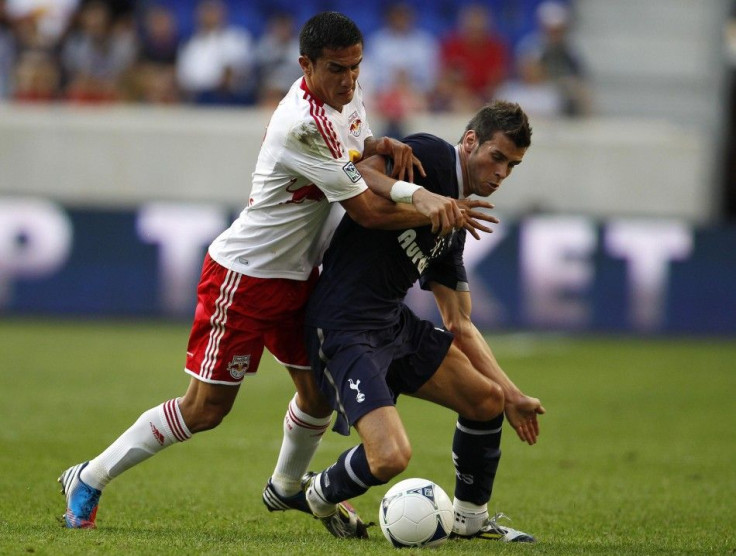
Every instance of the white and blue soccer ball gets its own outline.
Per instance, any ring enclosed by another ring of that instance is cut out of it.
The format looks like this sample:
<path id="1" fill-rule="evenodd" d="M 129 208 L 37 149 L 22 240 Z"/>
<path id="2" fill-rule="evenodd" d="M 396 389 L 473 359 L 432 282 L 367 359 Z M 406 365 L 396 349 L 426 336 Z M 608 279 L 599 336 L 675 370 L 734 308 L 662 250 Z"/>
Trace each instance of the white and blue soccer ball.
<path id="1" fill-rule="evenodd" d="M 451 533 L 454 518 L 453 503 L 442 488 L 432 481 L 420 478 L 412 478 L 400 481 L 388 490 L 381 502 L 379 513 L 379 522 L 384 536 L 396 547 L 435 547 L 445 542 Z"/>

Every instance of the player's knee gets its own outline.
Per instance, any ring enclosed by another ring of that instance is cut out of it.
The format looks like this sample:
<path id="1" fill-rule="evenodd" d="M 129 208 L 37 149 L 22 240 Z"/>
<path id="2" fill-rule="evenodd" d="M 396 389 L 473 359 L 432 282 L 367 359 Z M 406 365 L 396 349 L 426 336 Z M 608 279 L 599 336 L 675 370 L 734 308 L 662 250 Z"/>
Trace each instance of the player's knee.
<path id="1" fill-rule="evenodd" d="M 367 453 L 371 473 L 377 478 L 383 481 L 387 482 L 404 471 L 408 466 L 412 453 L 410 445 L 394 443 L 389 446 L 385 446 L 375 454 Z"/>
<path id="2" fill-rule="evenodd" d="M 505 399 L 504 394 L 500 386 L 494 383 L 489 383 L 479 394 L 479 398 L 471 403 L 462 414 L 465 418 L 476 421 L 488 421 L 503 413 L 504 409 Z"/>
<path id="3" fill-rule="evenodd" d="M 192 432 L 199 432 L 213 429 L 217 427 L 224 419 L 226 412 L 222 412 L 211 408 L 202 414 L 198 423 L 197 430 Z"/>
<path id="4" fill-rule="evenodd" d="M 224 419 L 229 412 L 230 407 L 225 407 L 219 404 L 208 404 L 203 406 L 193 407 L 187 410 L 185 406 L 180 406 L 184 420 L 191 433 L 196 433 L 206 431 L 216 428 Z"/>

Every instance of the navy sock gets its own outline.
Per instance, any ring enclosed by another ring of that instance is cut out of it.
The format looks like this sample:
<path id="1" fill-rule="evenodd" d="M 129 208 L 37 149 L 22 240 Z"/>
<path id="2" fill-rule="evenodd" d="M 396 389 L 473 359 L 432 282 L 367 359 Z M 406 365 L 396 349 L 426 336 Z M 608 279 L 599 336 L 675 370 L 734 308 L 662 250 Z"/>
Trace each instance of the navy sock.
<path id="1" fill-rule="evenodd" d="M 459 417 L 457 423 L 453 443 L 453 460 L 456 470 L 455 498 L 478 505 L 486 504 L 490 499 L 497 469 L 501 455 L 500 447 L 502 427 L 504 417 L 501 413 L 498 417 L 486 422 L 473 421 Z"/>
<path id="2" fill-rule="evenodd" d="M 348 450 L 340 455 L 336 463 L 320 474 L 321 480 L 320 484 L 323 496 L 327 501 L 337 503 L 360 495 L 366 492 L 370 487 L 386 483 L 371 474 L 363 443 Z"/>

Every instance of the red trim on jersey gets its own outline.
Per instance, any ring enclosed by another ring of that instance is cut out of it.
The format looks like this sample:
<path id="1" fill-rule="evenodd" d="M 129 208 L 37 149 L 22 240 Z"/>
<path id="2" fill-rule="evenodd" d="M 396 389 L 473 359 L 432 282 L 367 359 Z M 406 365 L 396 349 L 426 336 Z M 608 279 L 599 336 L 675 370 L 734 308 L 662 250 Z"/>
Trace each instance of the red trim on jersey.
<path id="1" fill-rule="evenodd" d="M 304 92 L 303 98 L 309 102 L 310 108 L 310 114 L 313 118 L 321 134 L 334 159 L 339 159 L 342 155 L 342 147 L 338 139 L 331 122 L 325 115 L 324 102 L 317 98 L 309 89 L 303 77 L 300 87 Z"/>
<path id="2" fill-rule="evenodd" d="M 188 439 L 190 436 L 179 421 L 179 416 L 176 408 L 174 404 L 178 403 L 175 398 L 164 403 L 164 412 L 167 423 L 174 436 L 178 441 L 182 442 Z"/>

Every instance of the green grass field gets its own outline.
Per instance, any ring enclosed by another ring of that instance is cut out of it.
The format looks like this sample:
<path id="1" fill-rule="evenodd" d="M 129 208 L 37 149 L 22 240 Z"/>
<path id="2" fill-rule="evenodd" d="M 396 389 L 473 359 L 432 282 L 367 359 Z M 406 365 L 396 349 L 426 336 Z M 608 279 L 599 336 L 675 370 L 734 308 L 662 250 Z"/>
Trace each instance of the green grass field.
<path id="1" fill-rule="evenodd" d="M 185 324 L 34 321 L 0 319 L 0 554 L 349 554 L 374 555 L 393 551 L 375 526 L 367 542 L 333 539 L 316 521 L 295 512 L 268 514 L 260 499 L 261 488 L 272 470 L 280 443 L 282 417 L 293 390 L 286 373 L 267 354 L 258 375 L 245 383 L 233 412 L 218 429 L 171 448 L 116 479 L 102 495 L 96 531 L 64 530 L 58 520 L 65 507 L 55 479 L 67 466 L 95 456 L 146 409 L 183 392 L 189 379 L 182 371 L 188 328 Z M 500 362 L 521 388 L 541 398 L 548 412 L 542 419 L 542 437 L 535 447 L 527 447 L 506 429 L 503 457 L 490 509 L 510 514 L 516 527 L 538 536 L 536 545 L 507 545 L 478 541 L 449 541 L 432 554 L 736 554 L 736 340 L 584 338 L 550 335 L 511 334 L 488 337 Z M 455 418 L 449 411 L 404 397 L 398 403 L 414 446 L 414 458 L 402 478 L 421 475 L 435 480 L 452 495 L 453 474 L 449 451 Z M 322 468 L 358 439 L 327 433 L 312 467 Z M 384 488 L 376 488 L 353 502 L 364 518 L 374 520 Z"/>

